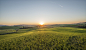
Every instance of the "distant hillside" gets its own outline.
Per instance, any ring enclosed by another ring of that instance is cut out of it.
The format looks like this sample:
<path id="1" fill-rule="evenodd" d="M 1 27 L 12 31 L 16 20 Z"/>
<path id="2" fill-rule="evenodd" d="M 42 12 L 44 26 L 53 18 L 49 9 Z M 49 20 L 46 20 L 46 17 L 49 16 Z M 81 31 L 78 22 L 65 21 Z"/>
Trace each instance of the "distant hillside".
<path id="1" fill-rule="evenodd" d="M 6 25 L 0 25 L 0 27 L 3 26 L 8 26 Z"/>
<path id="2" fill-rule="evenodd" d="M 13 25 L 16 26 L 20 26 L 29 27 L 33 27 L 37 25 L 27 25 L 23 24 L 21 25 Z"/>
<path id="3" fill-rule="evenodd" d="M 64 27 L 75 27 L 82 28 L 86 28 L 86 22 L 80 22 L 82 23 L 78 23 L 70 24 L 55 24 L 50 26 L 53 26 Z"/>
<path id="4" fill-rule="evenodd" d="M 12 26 L 2 26 L 1 25 L 0 30 L 7 29 L 18 29 L 22 27 Z"/>
<path id="5" fill-rule="evenodd" d="M 74 23 L 77 24 L 86 24 L 86 22 L 81 22 L 79 23 Z"/>
<path id="6" fill-rule="evenodd" d="M 28 25 L 22 24 L 24 25 L 16 25 L 12 26 L 2 25 L 0 26 L 0 30 L 5 29 L 19 29 L 25 27 L 23 28 L 34 27 L 37 25 Z"/>

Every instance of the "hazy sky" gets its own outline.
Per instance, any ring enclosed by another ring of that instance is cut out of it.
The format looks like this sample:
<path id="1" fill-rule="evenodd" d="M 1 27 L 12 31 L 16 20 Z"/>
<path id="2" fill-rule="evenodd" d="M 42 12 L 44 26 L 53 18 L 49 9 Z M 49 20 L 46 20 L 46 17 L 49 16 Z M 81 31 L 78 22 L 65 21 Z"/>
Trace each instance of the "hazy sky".
<path id="1" fill-rule="evenodd" d="M 46 24 L 59 24 L 64 23 L 62 24 L 67 23 L 71 23 L 82 22 L 86 22 L 86 0 L 0 0 L 0 24 L 6 24 L 4 25 L 8 24 L 6 25 L 21 24 L 37 24 L 41 22 L 44 22 Z"/>

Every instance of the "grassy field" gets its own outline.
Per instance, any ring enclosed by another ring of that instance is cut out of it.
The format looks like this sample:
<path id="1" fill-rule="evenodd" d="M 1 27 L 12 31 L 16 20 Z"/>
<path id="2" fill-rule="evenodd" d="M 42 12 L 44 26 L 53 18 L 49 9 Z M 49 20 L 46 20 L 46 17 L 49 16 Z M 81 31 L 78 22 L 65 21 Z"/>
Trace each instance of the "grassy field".
<path id="1" fill-rule="evenodd" d="M 0 38 L 0 50 L 86 50 L 86 29 L 80 28 L 65 27 L 56 27 L 54 28 L 41 28 L 33 30 L 27 29 L 21 29 L 17 32 L 14 32 L 16 31 L 12 29 L 8 29 L 8 30 L 10 34 L 3 34 L 7 32 L 7 30 L 0 30 L 0 35 L 1 33 Z"/>

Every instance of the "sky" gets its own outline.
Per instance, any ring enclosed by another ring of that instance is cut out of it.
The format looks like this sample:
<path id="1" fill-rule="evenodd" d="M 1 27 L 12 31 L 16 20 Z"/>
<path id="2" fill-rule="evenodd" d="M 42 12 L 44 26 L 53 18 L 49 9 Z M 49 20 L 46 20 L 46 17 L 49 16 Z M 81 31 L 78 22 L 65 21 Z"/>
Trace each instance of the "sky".
<path id="1" fill-rule="evenodd" d="M 0 24 L 6 25 L 10 25 L 25 24 L 39 24 L 40 22 L 44 22 L 46 24 L 68 24 L 82 22 L 86 22 L 86 0 L 0 0 Z"/>

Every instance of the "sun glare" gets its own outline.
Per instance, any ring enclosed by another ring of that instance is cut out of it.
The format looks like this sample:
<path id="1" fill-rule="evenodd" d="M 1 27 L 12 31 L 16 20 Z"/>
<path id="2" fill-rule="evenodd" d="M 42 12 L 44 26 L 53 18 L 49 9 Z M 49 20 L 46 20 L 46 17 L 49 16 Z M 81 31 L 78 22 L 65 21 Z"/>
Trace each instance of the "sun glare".
<path id="1" fill-rule="evenodd" d="M 40 25 L 43 25 L 45 23 L 41 22 Z"/>

